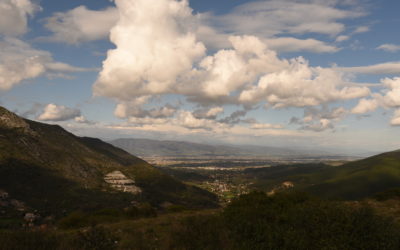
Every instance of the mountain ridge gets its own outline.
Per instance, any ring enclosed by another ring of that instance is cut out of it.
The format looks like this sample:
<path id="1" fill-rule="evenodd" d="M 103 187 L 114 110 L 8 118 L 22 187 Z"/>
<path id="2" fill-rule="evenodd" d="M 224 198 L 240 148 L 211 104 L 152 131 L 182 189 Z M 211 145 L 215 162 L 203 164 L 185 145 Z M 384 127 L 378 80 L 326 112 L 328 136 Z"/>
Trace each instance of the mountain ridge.
<path id="1" fill-rule="evenodd" d="M 261 146 L 247 145 L 240 146 L 238 145 L 214 145 L 184 141 L 164 140 L 157 140 L 138 138 L 118 138 L 120 139 L 110 140 L 108 142 L 129 152 L 143 157 L 158 156 L 166 156 L 170 157 L 181 156 L 256 156 L 260 157 L 289 156 L 316 156 L 329 155 L 326 153 L 321 151 L 297 150 L 285 148 Z"/>
<path id="2" fill-rule="evenodd" d="M 78 137 L 58 126 L 41 123 L 22 118 L 5 109 L 0 107 L 0 189 L 8 193 L 11 197 L 24 203 L 32 209 L 40 211 L 44 214 L 62 216 L 66 211 L 98 209 L 108 207 L 122 208 L 130 205 L 132 201 L 148 202 L 157 207 L 161 207 L 163 203 L 177 204 L 189 207 L 216 207 L 216 197 L 212 194 L 198 188 L 184 184 L 177 180 L 161 172 L 143 160 L 99 139 L 86 137 Z M 139 195 L 120 191 L 115 189 L 104 180 L 105 176 L 114 171 L 119 171 L 143 191 Z"/>
<path id="3" fill-rule="evenodd" d="M 322 181 L 318 184 L 308 187 L 307 190 L 313 193 L 320 194 L 325 193 L 325 195 L 333 198 L 354 199 L 360 199 L 368 197 L 376 193 L 385 191 L 392 188 L 396 188 L 400 187 L 400 150 L 391 151 L 383 153 L 357 161 L 347 163 L 337 168 L 328 169 L 322 173 L 312 174 L 311 177 L 319 177 Z"/>
<path id="4" fill-rule="evenodd" d="M 331 166 L 323 164 L 305 164 L 277 166 L 269 169 L 251 170 L 256 172 L 259 177 L 265 176 L 273 179 L 273 175 L 274 171 L 279 173 L 274 181 L 262 180 L 263 184 L 269 186 L 272 184 L 278 184 L 284 181 L 289 181 L 294 183 L 296 189 L 302 190 L 328 199 L 351 200 L 359 200 L 371 197 L 377 193 L 384 192 L 391 189 L 400 187 L 400 150 L 396 150 L 383 153 L 363 159 L 349 162 L 339 166 Z"/>

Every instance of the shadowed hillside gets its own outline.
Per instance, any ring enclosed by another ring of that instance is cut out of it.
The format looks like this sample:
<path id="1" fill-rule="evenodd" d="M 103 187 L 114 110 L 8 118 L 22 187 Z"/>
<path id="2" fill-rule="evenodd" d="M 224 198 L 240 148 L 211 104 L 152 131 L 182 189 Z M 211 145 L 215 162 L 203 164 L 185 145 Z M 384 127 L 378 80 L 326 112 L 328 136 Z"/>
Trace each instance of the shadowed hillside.
<path id="1" fill-rule="evenodd" d="M 43 215 L 63 215 L 72 210 L 81 210 L 98 209 L 108 207 L 126 207 L 134 201 L 139 202 L 148 202 L 155 206 L 160 206 L 165 203 L 183 205 L 187 207 L 215 207 L 215 199 L 214 195 L 198 188 L 186 185 L 165 174 L 160 172 L 146 162 L 124 151 L 98 139 L 76 137 L 59 126 L 45 124 L 23 119 L 5 109 L 0 107 L 0 191 L 6 193 L 9 197 L 4 206 L 9 208 L 12 200 L 18 201 L 22 210 L 38 210 Z M 134 185 L 137 192 L 122 192 L 126 185 L 114 186 L 106 182 L 104 178 L 108 173 L 116 173 L 122 176 L 127 185 Z"/>

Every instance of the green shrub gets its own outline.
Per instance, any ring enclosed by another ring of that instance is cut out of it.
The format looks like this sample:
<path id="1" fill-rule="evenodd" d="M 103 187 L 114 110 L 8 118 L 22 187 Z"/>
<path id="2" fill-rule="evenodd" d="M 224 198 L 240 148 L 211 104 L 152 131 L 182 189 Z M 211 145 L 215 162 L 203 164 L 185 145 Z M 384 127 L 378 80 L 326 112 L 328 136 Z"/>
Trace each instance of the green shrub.
<path id="1" fill-rule="evenodd" d="M 111 250 L 117 248 L 118 239 L 115 235 L 110 232 L 102 227 L 97 227 L 95 226 L 79 232 L 76 241 L 76 249 L 100 250 Z"/>
<path id="2" fill-rule="evenodd" d="M 59 240 L 55 234 L 45 232 L 25 231 L 16 231 L 0 232 L 0 249 L 9 250 L 50 250 L 59 249 Z"/>
<path id="3" fill-rule="evenodd" d="M 227 238 L 226 229 L 225 225 L 223 224 L 219 215 L 203 215 L 199 216 L 193 216 L 187 217 L 178 223 L 177 223 L 171 228 L 169 241 L 170 243 L 169 249 L 229 249 L 230 243 Z"/>
<path id="4" fill-rule="evenodd" d="M 283 193 L 270 197 L 260 192 L 256 192 L 241 197 L 230 204 L 223 212 L 224 222 L 229 230 L 231 237 L 238 249 L 358 249 L 366 249 L 370 250 L 377 249 L 398 249 L 400 236 L 398 227 L 392 220 L 378 216 L 370 208 L 351 208 L 340 203 L 320 200 L 301 193 Z"/>
<path id="5" fill-rule="evenodd" d="M 374 210 L 366 206 L 353 206 L 347 203 L 322 200 L 303 193 L 291 192 L 277 194 L 273 196 L 268 196 L 262 192 L 254 192 L 235 199 L 221 212 L 211 211 L 198 212 L 194 214 L 186 213 L 166 214 L 156 219 L 152 219 L 122 222 L 108 226 L 114 230 L 110 231 L 104 227 L 92 226 L 86 229 L 72 230 L 70 228 L 80 227 L 85 224 L 89 224 L 101 218 L 117 218 L 121 220 L 131 217 L 152 217 L 156 215 L 154 208 L 148 204 L 141 204 L 131 208 L 123 213 L 119 210 L 109 209 L 96 211 L 90 214 L 79 212 L 73 213 L 61 220 L 59 224 L 70 230 L 51 230 L 44 232 L 15 231 L 5 232 L 0 232 L 0 249 L 112 249 L 116 248 L 125 249 L 267 249 L 326 250 L 352 249 L 363 250 L 389 250 L 400 249 L 400 232 L 399 225 L 391 218 L 377 215 Z M 114 235 L 114 231 L 120 237 L 121 241 Z"/>
<path id="6" fill-rule="evenodd" d="M 187 210 L 187 207 L 180 205 L 170 205 L 172 206 L 168 206 L 166 209 L 167 212 L 174 213 L 182 212 Z"/>
<path id="7" fill-rule="evenodd" d="M 92 215 L 97 216 L 103 216 L 116 217 L 120 217 L 124 215 L 120 209 L 110 208 L 105 208 L 93 212 Z"/>
<path id="8" fill-rule="evenodd" d="M 110 208 L 106 208 L 108 209 L 103 209 L 94 211 L 90 213 L 87 212 L 77 211 L 71 213 L 65 217 L 59 220 L 58 225 L 61 229 L 70 229 L 79 228 L 83 227 L 96 225 L 104 223 L 116 222 L 126 218 L 126 214 L 122 210 L 118 209 Z"/>
<path id="9" fill-rule="evenodd" d="M 59 220 L 58 225 L 60 228 L 65 229 L 69 229 L 83 227 L 89 224 L 88 215 L 80 211 L 76 211 L 71 213 L 65 217 Z"/>
<path id="10" fill-rule="evenodd" d="M 373 198 L 377 200 L 378 201 L 385 201 L 391 199 L 400 199 L 400 188 L 394 188 L 383 192 L 378 193 L 374 195 L 373 194 Z"/>
<path id="11" fill-rule="evenodd" d="M 155 217 L 157 216 L 157 212 L 155 208 L 153 207 L 148 203 L 142 203 L 138 205 L 130 207 L 126 209 L 125 210 L 125 214 L 129 217 L 134 218 L 147 217 Z"/>

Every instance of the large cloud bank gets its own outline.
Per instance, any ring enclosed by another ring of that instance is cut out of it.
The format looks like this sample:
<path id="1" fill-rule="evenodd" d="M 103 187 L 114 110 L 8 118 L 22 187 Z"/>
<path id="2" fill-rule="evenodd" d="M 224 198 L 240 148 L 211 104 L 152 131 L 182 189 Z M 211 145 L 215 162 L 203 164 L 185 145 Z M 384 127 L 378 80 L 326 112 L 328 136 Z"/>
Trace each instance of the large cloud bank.
<path id="1" fill-rule="evenodd" d="M 307 60 L 301 57 L 283 60 L 269 45 L 277 46 L 273 39 L 269 41 L 253 35 L 227 35 L 227 48 L 211 53 L 206 50 L 206 44 L 199 33 L 198 16 L 193 14 L 188 1 L 164 0 L 116 0 L 115 4 L 119 13 L 119 19 L 111 31 L 110 38 L 117 48 L 108 51 L 107 57 L 93 89 L 95 95 L 113 98 L 118 104 L 115 113 L 119 118 L 126 118 L 133 123 L 141 124 L 162 123 L 170 121 L 181 121 L 184 126 L 192 127 L 211 126 L 210 121 L 223 126 L 224 105 L 242 106 L 244 110 L 250 110 L 261 105 L 271 108 L 310 107 L 354 99 L 365 98 L 351 111 L 341 113 L 352 114 L 359 114 L 375 110 L 379 105 L 376 99 L 364 99 L 372 94 L 368 87 L 351 83 L 346 68 L 326 68 L 310 66 Z M 304 33 L 309 32 L 337 34 L 344 30 L 343 25 L 334 20 L 358 17 L 365 14 L 361 11 L 340 11 L 334 8 L 332 4 L 305 1 L 297 4 L 301 11 L 311 6 L 325 17 L 316 22 L 314 17 L 307 15 L 311 19 L 299 25 L 296 15 L 284 25 L 280 21 L 278 29 L 293 33 Z M 239 28 L 248 31 L 259 26 L 259 20 L 267 13 L 278 15 L 282 5 L 286 6 L 288 2 L 268 1 L 243 6 L 221 20 L 224 29 L 237 25 L 232 20 L 240 20 L 246 11 L 257 13 L 253 22 L 240 24 Z M 176 107 L 162 107 L 146 109 L 155 97 L 178 95 L 199 108 L 192 112 L 180 110 Z M 332 122 L 339 121 L 339 117 L 331 118 L 320 115 L 316 116 L 317 125 L 302 127 L 317 131 L 332 128 Z M 255 128 L 282 128 L 281 125 L 260 124 L 256 121 L 249 123 L 249 119 L 236 119 L 237 122 L 248 123 Z M 352 72 L 376 70 L 376 67 L 354 68 Z M 387 104 L 394 101 L 389 92 L 382 98 Z M 285 19 L 289 17 L 280 17 L 275 20 Z M 384 70 L 382 65 L 378 70 Z M 273 29 L 274 34 L 279 32 Z M 282 41 L 291 41 L 281 38 Z M 308 41 L 312 44 L 317 42 Z"/>

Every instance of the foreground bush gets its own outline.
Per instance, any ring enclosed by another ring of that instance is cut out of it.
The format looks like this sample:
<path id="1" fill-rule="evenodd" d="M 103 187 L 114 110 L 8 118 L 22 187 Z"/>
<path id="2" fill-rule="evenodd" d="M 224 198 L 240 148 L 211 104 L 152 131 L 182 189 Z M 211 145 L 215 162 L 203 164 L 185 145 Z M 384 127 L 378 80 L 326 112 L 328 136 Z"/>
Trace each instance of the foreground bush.
<path id="1" fill-rule="evenodd" d="M 19 231 L 0 232 L 0 249 L 3 250 L 57 250 L 55 249 L 64 250 L 81 250 L 111 250 L 116 248 L 118 239 L 114 234 L 105 228 L 96 226 L 87 228 L 73 232 L 64 232 L 46 231 L 47 232 L 23 230 Z"/>
<path id="2" fill-rule="evenodd" d="M 117 211 L 111 210 L 104 210 L 94 213 L 95 218 L 107 216 L 108 221 L 112 216 L 119 218 L 117 224 L 109 224 L 105 223 L 99 226 L 72 229 L 86 220 L 83 215 L 79 213 L 72 214 L 68 219 L 63 221 L 65 227 L 69 230 L 50 230 L 46 232 L 14 231 L 0 232 L 0 249 L 142 249 L 260 249 L 331 250 L 353 249 L 362 250 L 385 250 L 400 249 L 400 229 L 393 219 L 377 215 L 375 211 L 365 206 L 352 206 L 348 203 L 333 202 L 314 198 L 302 193 L 281 193 L 270 197 L 261 192 L 255 192 L 242 196 L 235 200 L 222 211 L 209 211 L 190 213 L 173 213 L 151 218 L 132 220 L 138 214 L 150 216 L 154 216 L 151 208 L 140 208 L 141 212 L 135 210 L 127 211 L 131 216 L 127 219 Z"/>
<path id="3" fill-rule="evenodd" d="M 0 232 L 0 249 L 9 250 L 51 250 L 59 248 L 58 240 L 55 234 L 51 233 L 36 232 L 24 231 L 13 231 L 11 232 Z"/>
<path id="4" fill-rule="evenodd" d="M 79 232 L 75 242 L 75 249 L 96 250 L 111 250 L 116 248 L 118 238 L 113 234 L 102 227 L 91 227 L 83 231 Z"/>
<path id="5" fill-rule="evenodd" d="M 234 201 L 221 214 L 237 249 L 366 249 L 370 250 L 377 249 L 399 249 L 399 239 L 400 234 L 398 226 L 391 219 L 381 217 L 375 214 L 372 209 L 364 207 L 360 208 L 352 208 L 336 202 L 325 201 L 313 198 L 305 194 L 294 193 L 280 194 L 270 197 L 264 193 L 256 192 L 244 196 Z"/>

